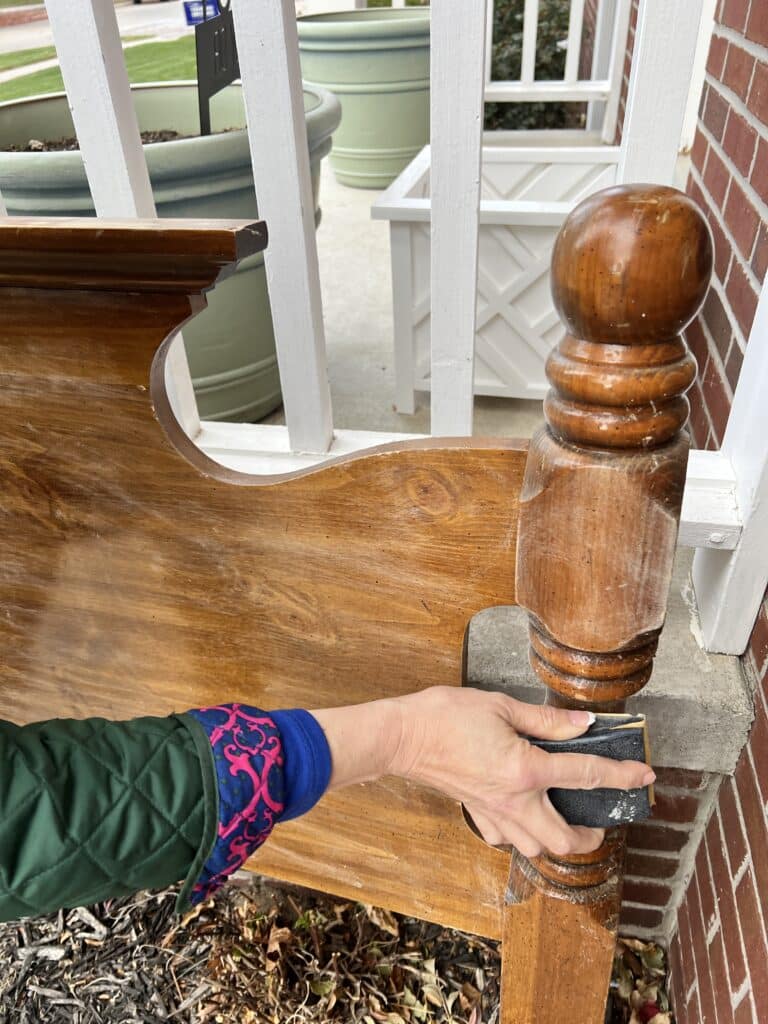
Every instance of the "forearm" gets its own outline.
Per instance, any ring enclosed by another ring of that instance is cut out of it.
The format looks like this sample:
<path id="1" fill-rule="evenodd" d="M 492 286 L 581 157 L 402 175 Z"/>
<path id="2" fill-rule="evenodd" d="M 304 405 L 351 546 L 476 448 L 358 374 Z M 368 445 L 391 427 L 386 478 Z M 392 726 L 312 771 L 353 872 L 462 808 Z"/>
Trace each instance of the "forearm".
<path id="1" fill-rule="evenodd" d="M 324 731 L 331 755 L 332 768 L 329 786 L 331 790 L 357 783 L 372 781 L 391 771 L 396 762 L 402 739 L 403 727 L 403 703 L 389 698 L 364 704 L 314 710 L 310 712 Z"/>

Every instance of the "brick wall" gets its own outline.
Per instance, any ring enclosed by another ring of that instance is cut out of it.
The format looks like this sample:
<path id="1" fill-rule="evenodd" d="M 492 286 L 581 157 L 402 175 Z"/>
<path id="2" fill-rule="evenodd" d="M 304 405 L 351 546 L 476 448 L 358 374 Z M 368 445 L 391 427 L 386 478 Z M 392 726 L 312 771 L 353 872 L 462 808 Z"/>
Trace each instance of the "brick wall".
<path id="1" fill-rule="evenodd" d="M 616 131 L 614 143 L 618 145 L 621 141 L 628 89 L 632 58 L 634 49 L 634 41 L 638 15 L 639 0 L 632 0 L 626 52 L 622 76 Z"/>
<path id="2" fill-rule="evenodd" d="M 578 78 L 583 80 L 591 78 L 591 74 L 596 28 L 598 4 L 605 0 L 585 0 Z"/>
<path id="3" fill-rule="evenodd" d="M 651 820 L 631 826 L 628 832 L 628 847 L 620 924 L 622 932 L 628 935 L 660 938 L 665 944 L 673 935 L 676 925 L 676 910 L 688 884 L 697 851 L 716 798 L 721 776 L 657 767 L 656 804 Z"/>
<path id="4" fill-rule="evenodd" d="M 662 819 L 631 831 L 623 921 L 624 931 L 646 930 L 675 933 L 670 949 L 673 1003 L 679 1024 L 760 1024 L 768 1022 L 768 851 L 768 600 L 761 609 L 742 665 L 755 694 L 755 722 L 733 778 L 703 777 L 683 772 L 672 778 L 661 773 Z M 692 393 L 692 433 L 697 447 L 717 449 L 721 444 L 768 261 L 768 2 L 764 0 L 719 0 L 710 49 L 687 190 L 701 206 L 712 228 L 715 245 L 715 275 L 703 312 L 686 334 L 699 365 L 699 377 Z M 621 135 L 637 5 L 634 1 L 617 136 Z M 674 795 L 676 810 L 670 815 L 666 797 Z"/>
<path id="5" fill-rule="evenodd" d="M 739 0 L 722 0 L 711 44 L 692 155 L 692 166 L 688 190 L 705 212 L 713 232 L 715 247 L 715 277 L 702 314 L 687 333 L 689 343 L 699 363 L 700 375 L 692 395 L 692 430 L 698 448 L 717 448 L 721 443 L 768 260 L 768 12 L 763 0 Z"/>
<path id="6" fill-rule="evenodd" d="M 672 996 L 678 1024 L 764 1024 L 768 1019 L 768 945 L 765 926 L 768 921 L 768 833 L 764 808 L 768 797 L 768 616 L 764 608 L 745 660 L 749 676 L 756 685 L 756 717 L 749 742 L 740 759 L 733 779 L 725 779 L 719 790 L 715 809 L 707 824 L 704 838 L 695 856 L 694 873 L 677 914 L 678 930 L 670 949 Z"/>

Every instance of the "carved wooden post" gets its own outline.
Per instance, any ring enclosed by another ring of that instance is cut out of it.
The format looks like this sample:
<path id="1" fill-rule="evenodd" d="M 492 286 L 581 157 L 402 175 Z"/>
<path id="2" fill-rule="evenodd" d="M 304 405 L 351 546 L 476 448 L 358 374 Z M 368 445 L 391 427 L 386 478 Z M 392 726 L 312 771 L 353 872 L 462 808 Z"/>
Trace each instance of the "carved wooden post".
<path id="1" fill-rule="evenodd" d="M 518 539 L 517 598 L 530 616 L 531 661 L 553 704 L 597 710 L 616 710 L 648 681 L 664 617 L 676 540 L 688 448 L 686 391 L 694 380 L 696 365 L 679 334 L 700 308 L 708 285 L 713 257 L 709 228 L 694 203 L 679 191 L 664 187 L 623 185 L 584 200 L 564 223 L 553 252 L 553 295 L 569 333 L 548 361 L 548 375 L 552 388 L 545 402 L 546 426 L 532 439 L 523 488 Z M 595 854 L 563 858 L 513 859 L 504 922 L 503 1024 L 554 1024 L 570 1018 L 576 998 L 580 1022 L 602 1024 L 617 929 L 624 844 L 623 830 L 614 830 Z"/>

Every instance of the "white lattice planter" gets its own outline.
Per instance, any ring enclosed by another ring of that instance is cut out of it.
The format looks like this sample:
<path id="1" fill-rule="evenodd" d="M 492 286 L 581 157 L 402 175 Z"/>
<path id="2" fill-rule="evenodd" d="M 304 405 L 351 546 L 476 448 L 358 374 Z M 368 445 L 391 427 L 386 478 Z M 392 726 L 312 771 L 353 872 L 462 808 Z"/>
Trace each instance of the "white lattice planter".
<path id="1" fill-rule="evenodd" d="M 488 141 L 483 147 L 474 379 L 474 394 L 531 399 L 542 398 L 548 389 L 543 368 L 549 351 L 560 340 L 562 329 L 550 295 L 549 276 L 551 249 L 560 226 L 570 209 L 584 196 L 615 183 L 618 147 L 574 145 L 568 132 L 566 145 L 532 146 L 511 144 L 514 135 L 504 133 L 503 144 Z M 430 391 L 430 154 L 427 146 L 372 206 L 372 217 L 390 221 L 394 311 L 396 403 L 399 412 L 414 412 L 416 392 Z"/>

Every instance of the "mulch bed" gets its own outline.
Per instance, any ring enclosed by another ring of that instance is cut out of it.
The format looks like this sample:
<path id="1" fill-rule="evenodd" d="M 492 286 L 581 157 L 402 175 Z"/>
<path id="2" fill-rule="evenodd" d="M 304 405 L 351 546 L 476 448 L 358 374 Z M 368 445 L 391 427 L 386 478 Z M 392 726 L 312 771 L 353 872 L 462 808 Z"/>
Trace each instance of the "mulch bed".
<path id="1" fill-rule="evenodd" d="M 180 919 L 174 915 L 175 889 L 135 896 L 16 923 L 0 924 L 0 1024 L 154 1024 L 165 1021 L 222 1024 L 319 1024 L 330 1021 L 389 1024 L 498 1024 L 499 980 L 499 944 L 385 911 L 291 886 L 276 886 L 244 873 L 212 899 Z M 607 1023 L 617 1024 L 672 1024 L 664 989 L 665 955 L 658 946 L 622 939 L 618 948 Z M 575 992 L 573 1022 L 581 1021 Z"/>

